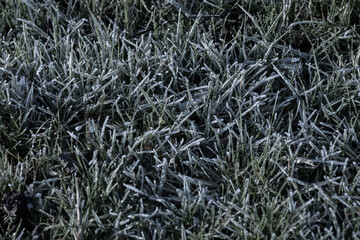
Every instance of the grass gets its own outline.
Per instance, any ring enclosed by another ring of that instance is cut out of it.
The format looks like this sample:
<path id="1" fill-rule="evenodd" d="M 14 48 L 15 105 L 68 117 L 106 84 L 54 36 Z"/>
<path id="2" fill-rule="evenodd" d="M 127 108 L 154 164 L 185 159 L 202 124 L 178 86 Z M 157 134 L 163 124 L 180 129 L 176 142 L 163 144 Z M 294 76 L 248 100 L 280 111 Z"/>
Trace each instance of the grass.
<path id="1" fill-rule="evenodd" d="M 22 239 L 37 236 L 42 239 L 347 239 L 360 237 L 359 161 L 360 149 L 360 47 L 360 0 L 268 1 L 223 0 L 191 1 L 170 0 L 90 1 L 34 1 L 6 0 L 0 4 L 0 193 L 2 197 L 0 233 L 4 239 Z"/>

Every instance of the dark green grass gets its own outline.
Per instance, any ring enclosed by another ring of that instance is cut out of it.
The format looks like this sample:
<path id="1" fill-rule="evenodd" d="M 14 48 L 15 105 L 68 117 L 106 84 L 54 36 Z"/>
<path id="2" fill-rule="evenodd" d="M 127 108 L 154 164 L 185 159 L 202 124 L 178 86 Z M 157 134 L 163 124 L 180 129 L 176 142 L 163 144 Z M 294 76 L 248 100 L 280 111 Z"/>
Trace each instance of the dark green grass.
<path id="1" fill-rule="evenodd" d="M 24 238 L 37 235 L 44 239 L 336 239 L 360 238 L 359 160 L 360 148 L 360 94 L 359 1 L 201 1 L 68 1 L 6 1 L 0 2 L 0 195 L 18 193 L 31 203 L 23 218 L 11 207 L 9 198 L 2 196 L 0 234 L 6 239 Z M 66 155 L 76 162 L 76 168 L 71 171 L 63 163 Z"/>

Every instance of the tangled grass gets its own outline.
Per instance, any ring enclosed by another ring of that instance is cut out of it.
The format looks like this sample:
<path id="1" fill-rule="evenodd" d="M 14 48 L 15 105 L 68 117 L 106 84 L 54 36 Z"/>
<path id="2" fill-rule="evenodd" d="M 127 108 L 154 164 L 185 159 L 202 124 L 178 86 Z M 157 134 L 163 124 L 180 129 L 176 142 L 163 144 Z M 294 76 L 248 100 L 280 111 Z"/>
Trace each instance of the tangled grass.
<path id="1" fill-rule="evenodd" d="M 360 148 L 360 60 L 360 4 L 359 0 L 245 1 L 115 0 L 89 1 L 21 0 L 7 0 L 0 3 L 0 176 L 1 216 L 0 233 L 6 239 L 38 238 L 43 239 L 337 239 L 360 238 L 359 162 Z"/>

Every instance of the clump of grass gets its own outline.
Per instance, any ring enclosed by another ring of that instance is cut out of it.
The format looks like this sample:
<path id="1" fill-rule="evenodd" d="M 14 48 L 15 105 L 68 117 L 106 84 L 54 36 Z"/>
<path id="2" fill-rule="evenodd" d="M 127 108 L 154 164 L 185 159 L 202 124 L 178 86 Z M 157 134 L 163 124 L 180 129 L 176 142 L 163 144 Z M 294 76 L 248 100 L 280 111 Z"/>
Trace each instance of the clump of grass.
<path id="1" fill-rule="evenodd" d="M 33 199 L 31 213 L 35 216 L 28 226 L 8 222 L 0 227 L 1 234 L 7 237 L 39 236 L 45 239 L 65 238 L 88 239 L 163 239 L 261 239 L 281 239 L 290 238 L 309 239 L 356 238 L 359 234 L 358 176 L 359 134 L 359 39 L 356 18 L 359 14 L 357 1 L 285 1 L 281 3 L 269 1 L 76 1 L 65 4 L 60 1 L 8 1 L 1 7 L 0 108 L 0 194 L 12 192 L 25 193 Z M 72 169 L 62 166 L 64 159 L 74 164 Z M 6 216 L 12 209 L 5 208 L 0 213 Z"/>

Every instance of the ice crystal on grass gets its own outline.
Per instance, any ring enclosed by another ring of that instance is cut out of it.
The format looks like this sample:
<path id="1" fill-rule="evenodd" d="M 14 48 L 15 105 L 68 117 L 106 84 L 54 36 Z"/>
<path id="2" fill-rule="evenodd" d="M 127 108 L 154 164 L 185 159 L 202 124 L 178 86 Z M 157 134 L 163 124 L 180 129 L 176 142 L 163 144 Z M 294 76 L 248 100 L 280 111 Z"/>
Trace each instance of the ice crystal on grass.
<path id="1" fill-rule="evenodd" d="M 8 1 L 0 4 L 0 189 L 3 204 L 1 213 L 7 221 L 0 229 L 4 236 L 21 238 L 32 234 L 48 239 L 216 239 L 346 239 L 359 237 L 359 142 L 359 37 L 357 29 L 360 11 L 358 1 L 216 1 L 112 1 Z M 16 218 L 17 210 L 10 204 L 11 198 L 15 199 L 34 219 Z M 23 207 L 29 202 L 26 196 L 41 196 L 31 210 Z"/>

